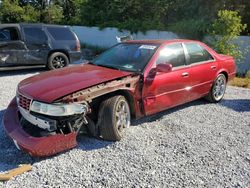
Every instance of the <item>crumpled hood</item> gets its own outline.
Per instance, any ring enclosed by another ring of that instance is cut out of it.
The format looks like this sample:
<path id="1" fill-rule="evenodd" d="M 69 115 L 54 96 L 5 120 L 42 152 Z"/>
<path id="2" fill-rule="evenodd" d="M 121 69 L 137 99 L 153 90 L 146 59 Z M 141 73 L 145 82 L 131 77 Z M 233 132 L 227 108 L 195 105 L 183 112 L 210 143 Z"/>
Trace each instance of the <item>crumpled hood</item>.
<path id="1" fill-rule="evenodd" d="M 79 90 L 88 88 L 89 87 L 119 78 L 127 76 L 133 74 L 131 73 L 107 68 L 89 64 L 81 64 L 83 65 L 78 65 L 60 69 L 52 71 L 45 72 L 31 77 L 24 80 L 19 83 L 18 87 L 18 91 L 22 94 L 39 101 L 50 103 L 66 95 L 70 94 Z"/>

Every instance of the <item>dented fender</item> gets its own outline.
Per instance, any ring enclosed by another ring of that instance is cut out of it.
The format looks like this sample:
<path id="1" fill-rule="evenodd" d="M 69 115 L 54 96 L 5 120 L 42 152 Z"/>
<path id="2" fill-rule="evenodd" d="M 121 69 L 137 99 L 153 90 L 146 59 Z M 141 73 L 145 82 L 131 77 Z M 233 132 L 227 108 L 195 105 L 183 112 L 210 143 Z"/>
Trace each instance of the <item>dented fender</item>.
<path id="1" fill-rule="evenodd" d="M 62 101 L 66 103 L 78 102 L 80 103 L 84 101 L 90 102 L 94 99 L 101 96 L 115 91 L 122 90 L 126 90 L 135 91 L 136 88 L 140 77 L 139 75 L 135 76 L 129 76 L 115 80 L 93 86 L 86 89 L 81 90 L 73 93 L 64 97 L 60 100 L 58 101 Z"/>

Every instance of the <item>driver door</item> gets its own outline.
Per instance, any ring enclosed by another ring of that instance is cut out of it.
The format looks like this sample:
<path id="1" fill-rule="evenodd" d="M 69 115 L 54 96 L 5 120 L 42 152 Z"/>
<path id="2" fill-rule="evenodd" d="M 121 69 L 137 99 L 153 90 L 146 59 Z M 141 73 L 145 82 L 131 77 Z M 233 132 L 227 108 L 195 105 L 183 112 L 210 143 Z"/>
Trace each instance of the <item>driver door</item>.
<path id="1" fill-rule="evenodd" d="M 146 76 L 143 89 L 143 99 L 144 107 L 146 115 L 153 114 L 177 105 L 185 103 L 188 99 L 190 84 L 189 73 L 189 69 L 185 62 L 185 56 L 182 44 L 180 43 L 170 44 L 165 46 L 158 52 L 158 56 L 154 64 L 149 72 Z M 159 64 L 163 63 L 167 63 L 173 65 L 172 71 L 168 72 L 157 72 L 155 67 Z"/>
<path id="2" fill-rule="evenodd" d="M 11 26 L 13 27 L 8 27 L 0 28 L 0 66 L 8 66 L 17 65 L 19 64 L 21 59 L 23 59 L 23 56 L 26 51 L 26 46 L 20 37 L 19 30 L 17 27 L 15 27 Z"/>

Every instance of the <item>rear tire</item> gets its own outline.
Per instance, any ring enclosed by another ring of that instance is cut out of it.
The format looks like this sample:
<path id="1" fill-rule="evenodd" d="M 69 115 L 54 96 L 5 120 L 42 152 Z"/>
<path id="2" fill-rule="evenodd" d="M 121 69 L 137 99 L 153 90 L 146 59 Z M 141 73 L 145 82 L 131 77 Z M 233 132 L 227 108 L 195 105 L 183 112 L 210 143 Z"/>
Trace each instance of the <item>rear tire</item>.
<path id="1" fill-rule="evenodd" d="M 213 84 L 209 93 L 205 98 L 209 101 L 215 103 L 216 103 L 222 100 L 223 97 L 225 93 L 227 81 L 225 75 L 223 74 L 219 74 Z"/>
<path id="2" fill-rule="evenodd" d="M 100 125 L 100 135 L 103 139 L 113 141 L 119 141 L 124 135 L 126 127 L 127 129 L 130 125 L 130 118 L 131 120 L 130 109 L 128 103 L 124 96 L 120 95 L 119 95 L 112 97 L 103 101 L 100 107 L 98 121 Z"/>
<path id="3" fill-rule="evenodd" d="M 65 67 L 68 66 L 69 62 L 69 60 L 67 56 L 63 53 L 59 52 L 54 52 L 56 53 L 53 53 L 49 56 L 47 65 L 48 69 L 52 70 Z"/>

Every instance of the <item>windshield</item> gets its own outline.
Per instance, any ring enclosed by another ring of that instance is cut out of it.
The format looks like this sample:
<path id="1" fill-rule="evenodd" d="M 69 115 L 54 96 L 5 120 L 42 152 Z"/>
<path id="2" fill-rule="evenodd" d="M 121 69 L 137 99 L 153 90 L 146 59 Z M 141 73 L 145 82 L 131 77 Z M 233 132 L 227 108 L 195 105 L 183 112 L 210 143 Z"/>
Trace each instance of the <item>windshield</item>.
<path id="1" fill-rule="evenodd" d="M 98 65 L 112 68 L 127 71 L 138 72 L 142 72 L 142 71 L 159 46 L 158 44 L 146 44 L 126 43 L 121 43 L 111 48 L 103 53 L 92 61 L 90 62 L 96 65 Z"/>

